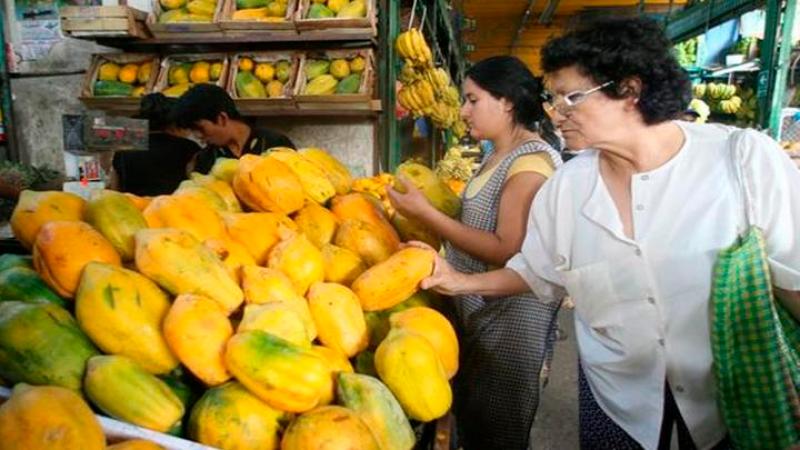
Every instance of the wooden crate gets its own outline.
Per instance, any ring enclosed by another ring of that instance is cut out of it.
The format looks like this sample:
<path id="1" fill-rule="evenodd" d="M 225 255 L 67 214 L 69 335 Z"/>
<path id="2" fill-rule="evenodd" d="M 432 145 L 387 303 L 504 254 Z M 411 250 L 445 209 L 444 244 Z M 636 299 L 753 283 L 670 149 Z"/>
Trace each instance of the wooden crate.
<path id="1" fill-rule="evenodd" d="M 332 30 L 334 33 L 336 29 L 366 29 L 371 30 L 373 36 L 377 36 L 376 17 L 376 4 L 375 0 L 366 0 L 366 17 L 362 18 L 346 19 L 333 18 L 317 19 L 312 19 L 306 18 L 311 4 L 311 0 L 299 0 L 299 4 L 295 16 L 295 26 L 300 31 Z"/>
<path id="2" fill-rule="evenodd" d="M 211 22 L 187 22 L 165 23 L 159 23 L 158 18 L 164 11 L 160 4 L 159 0 L 153 0 L 153 6 L 152 11 L 147 17 L 146 23 L 149 30 L 155 37 L 173 37 L 179 34 L 197 41 L 201 42 L 206 39 L 220 38 L 222 34 L 219 22 L 221 15 L 224 0 L 217 0 L 215 13 Z"/>
<path id="3" fill-rule="evenodd" d="M 99 37 L 114 37 L 147 39 L 150 35 L 145 25 L 147 13 L 127 6 L 65 6 L 60 9 L 60 23 L 61 29 L 66 36 L 78 38 Z"/>
<path id="4" fill-rule="evenodd" d="M 130 63 L 140 64 L 152 60 L 151 70 L 148 82 L 145 86 L 144 95 L 151 93 L 156 82 L 159 66 L 159 58 L 156 54 L 120 53 L 106 53 L 92 55 L 92 61 L 83 82 L 80 99 L 89 109 L 99 109 L 124 113 L 134 113 L 139 111 L 140 97 L 116 97 L 110 96 L 94 97 L 94 84 L 97 79 L 100 66 L 105 62 L 112 62 L 121 66 Z"/>
<path id="5" fill-rule="evenodd" d="M 335 50 L 315 52 L 308 52 L 302 56 L 295 89 L 295 97 L 299 108 L 304 109 L 337 108 L 336 104 L 342 104 L 341 109 L 351 108 L 357 104 L 371 110 L 374 84 L 374 69 L 373 64 L 374 57 L 371 49 L 355 49 L 351 50 Z M 337 59 L 342 58 L 349 59 L 361 55 L 365 60 L 365 68 L 361 78 L 361 84 L 357 93 L 353 94 L 308 95 L 302 94 L 306 87 L 305 66 L 307 61 L 314 59 Z"/>
<path id="6" fill-rule="evenodd" d="M 153 92 L 161 92 L 168 87 L 168 83 L 169 69 L 172 64 L 178 62 L 185 62 L 192 63 L 198 61 L 209 61 L 207 62 L 222 61 L 223 65 L 220 78 L 212 83 L 223 88 L 227 86 L 228 73 L 230 70 L 230 59 L 228 54 L 224 53 L 195 53 L 193 54 L 188 54 L 172 55 L 164 58 L 161 63 L 156 83 L 153 88 Z"/>
<path id="7" fill-rule="evenodd" d="M 228 92 L 235 101 L 242 114 L 247 115 L 252 115 L 266 109 L 295 109 L 294 92 L 295 86 L 297 82 L 301 59 L 301 54 L 289 51 L 272 51 L 270 52 L 255 52 L 241 53 L 234 55 L 231 61 L 231 68 L 229 72 L 228 85 Z M 284 88 L 284 95 L 279 97 L 260 99 L 247 99 L 239 97 L 235 86 L 238 70 L 239 60 L 243 57 L 251 57 L 256 64 L 260 62 L 276 62 L 280 60 L 289 60 L 291 65 L 290 77 Z"/>
<path id="8" fill-rule="evenodd" d="M 282 22 L 247 21 L 239 20 L 233 20 L 232 16 L 236 10 L 236 0 L 224 0 L 224 3 L 220 20 L 220 27 L 224 30 L 251 31 L 280 30 L 295 30 L 294 20 L 297 4 L 297 0 L 289 0 L 287 4 L 287 10 Z"/>

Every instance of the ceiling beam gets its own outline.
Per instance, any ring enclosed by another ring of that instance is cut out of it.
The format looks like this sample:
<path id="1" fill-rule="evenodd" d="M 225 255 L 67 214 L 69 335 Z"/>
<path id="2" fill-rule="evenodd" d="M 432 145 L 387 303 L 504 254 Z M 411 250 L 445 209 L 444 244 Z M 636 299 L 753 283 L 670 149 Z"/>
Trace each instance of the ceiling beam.
<path id="1" fill-rule="evenodd" d="M 521 36 L 523 31 L 529 20 L 532 13 L 533 8 L 537 0 L 529 0 L 528 4 L 518 26 L 509 48 L 509 54 L 513 53 L 513 51 L 519 40 Z"/>
<path id="2" fill-rule="evenodd" d="M 540 24 L 547 24 L 551 23 L 555 12 L 558 7 L 560 0 L 548 0 L 548 3 L 544 10 L 540 16 L 539 21 Z"/>

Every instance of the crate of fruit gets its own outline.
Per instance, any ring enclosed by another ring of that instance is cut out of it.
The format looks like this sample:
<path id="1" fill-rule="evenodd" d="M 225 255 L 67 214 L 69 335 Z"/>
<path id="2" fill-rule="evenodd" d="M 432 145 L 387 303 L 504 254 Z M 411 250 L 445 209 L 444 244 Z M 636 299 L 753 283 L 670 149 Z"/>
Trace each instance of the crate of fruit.
<path id="1" fill-rule="evenodd" d="M 366 29 L 371 30 L 372 34 L 376 34 L 376 7 L 375 0 L 298 0 L 298 6 L 295 15 L 295 23 L 298 30 L 303 31 L 334 29 Z"/>
<path id="2" fill-rule="evenodd" d="M 225 88 L 226 86 L 229 67 L 229 58 L 227 54 L 221 53 L 200 53 L 196 54 L 171 55 L 162 61 L 157 80 L 153 89 L 154 92 L 160 92 L 169 97 L 179 97 L 195 84 L 210 83 Z"/>
<path id="3" fill-rule="evenodd" d="M 231 61 L 231 68 L 228 80 L 228 91 L 235 100 L 240 111 L 245 114 L 257 112 L 265 108 L 270 109 L 277 109 L 294 108 L 295 103 L 293 98 L 294 90 L 301 59 L 299 54 L 291 51 L 273 51 L 271 52 L 251 52 L 234 55 Z"/>
<path id="4" fill-rule="evenodd" d="M 137 38 L 144 39 L 150 37 L 145 25 L 147 13 L 128 6 L 115 6 L 64 6 L 59 9 L 61 30 L 67 36 L 78 38 L 95 37 L 106 37 Z"/>
<path id="5" fill-rule="evenodd" d="M 208 38 L 221 37 L 222 33 L 219 23 L 224 0 L 154 0 L 151 13 L 147 17 L 147 27 L 155 37 L 171 37 L 181 32 L 181 38 L 196 38 L 198 42 Z"/>
<path id="6" fill-rule="evenodd" d="M 352 50 L 335 50 L 306 53 L 301 60 L 295 88 L 295 98 L 300 108 L 309 107 L 302 104 L 337 103 L 362 104 L 369 105 L 372 98 L 374 81 L 373 54 L 371 49 L 356 49 Z"/>
<path id="7" fill-rule="evenodd" d="M 137 112 L 141 96 L 152 92 L 159 68 L 159 58 L 153 54 L 118 53 L 93 54 L 91 64 L 83 83 L 80 99 L 88 108 L 93 109 L 115 110 L 121 112 Z"/>
<path id="8" fill-rule="evenodd" d="M 250 31 L 279 30 L 294 30 L 294 16 L 298 0 L 224 0 L 220 23 L 221 28 L 225 30 Z"/>

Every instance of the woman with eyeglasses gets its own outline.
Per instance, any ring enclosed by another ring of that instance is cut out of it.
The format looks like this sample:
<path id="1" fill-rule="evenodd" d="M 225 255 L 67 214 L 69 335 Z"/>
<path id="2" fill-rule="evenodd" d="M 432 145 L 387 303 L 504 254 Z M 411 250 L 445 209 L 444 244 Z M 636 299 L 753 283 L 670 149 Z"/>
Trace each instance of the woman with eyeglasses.
<path id="1" fill-rule="evenodd" d="M 756 131 L 723 126 L 675 121 L 690 101 L 690 81 L 673 56 L 670 43 L 657 23 L 645 18 L 608 18 L 551 40 L 542 50 L 542 64 L 549 92 L 545 106 L 570 149 L 587 149 L 563 167 L 542 187 L 531 210 L 523 248 L 500 270 L 467 275 L 440 259 L 432 276 L 421 285 L 449 295 L 480 294 L 485 298 L 534 291 L 538 302 L 556 302 L 568 293 L 576 305 L 575 324 L 580 361 L 579 392 L 581 448 L 589 449 L 663 449 L 676 442 L 681 449 L 730 448 L 716 399 L 710 333 L 710 296 L 717 254 L 732 245 L 750 224 L 764 231 L 769 266 L 778 301 L 798 319 L 800 307 L 800 173 L 772 139 Z M 744 213 L 749 192 L 754 209 L 752 217 Z"/>
<path id="2" fill-rule="evenodd" d="M 470 136 L 476 140 L 490 140 L 495 148 L 483 161 L 462 195 L 462 209 L 460 220 L 455 220 L 436 210 L 414 186 L 406 181 L 406 195 L 390 189 L 389 196 L 394 206 L 402 215 L 421 221 L 443 238 L 447 260 L 459 270 L 469 273 L 482 273 L 505 264 L 519 250 L 525 235 L 526 220 L 532 200 L 539 189 L 561 163 L 560 156 L 552 145 L 558 141 L 541 106 L 541 84 L 521 61 L 514 57 L 501 56 L 480 61 L 468 70 L 463 87 L 464 103 L 460 113 L 470 127 Z M 529 292 L 516 295 L 488 298 L 478 295 L 463 295 L 453 299 L 451 318 L 459 335 L 460 347 L 460 368 L 453 382 L 454 394 L 453 410 L 456 421 L 458 443 L 464 450 L 527 450 L 530 431 L 539 400 L 539 378 L 543 363 L 553 345 L 558 303 L 539 302 Z"/>

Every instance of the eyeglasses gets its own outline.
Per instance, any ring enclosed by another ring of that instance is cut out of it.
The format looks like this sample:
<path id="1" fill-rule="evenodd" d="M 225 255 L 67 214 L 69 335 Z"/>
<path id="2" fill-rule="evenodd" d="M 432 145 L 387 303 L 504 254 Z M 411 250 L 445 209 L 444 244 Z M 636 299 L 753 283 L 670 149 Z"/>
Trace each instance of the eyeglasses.
<path id="1" fill-rule="evenodd" d="M 556 95 L 546 91 L 542 93 L 543 107 L 549 112 L 555 111 L 562 115 L 566 115 L 568 113 L 578 105 L 586 100 L 590 95 L 603 89 L 613 84 L 612 80 L 595 87 L 584 91 L 573 91 L 562 96 Z"/>

